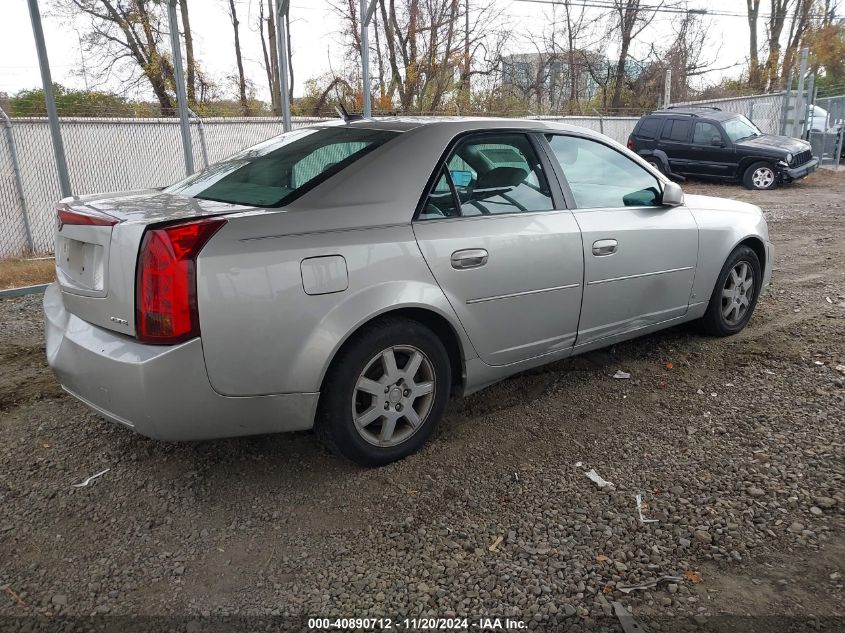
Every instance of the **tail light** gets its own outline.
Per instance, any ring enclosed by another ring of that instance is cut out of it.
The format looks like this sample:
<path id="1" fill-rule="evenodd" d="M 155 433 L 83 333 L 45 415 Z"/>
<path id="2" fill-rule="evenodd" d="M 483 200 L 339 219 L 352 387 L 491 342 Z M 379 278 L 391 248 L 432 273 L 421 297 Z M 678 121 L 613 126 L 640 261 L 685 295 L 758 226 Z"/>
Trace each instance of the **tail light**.
<path id="1" fill-rule="evenodd" d="M 66 208 L 58 208 L 57 211 L 59 229 L 66 225 L 104 226 L 113 226 L 118 223 L 118 219 L 106 215 L 83 213 Z"/>
<path id="2" fill-rule="evenodd" d="M 206 243 L 227 221 L 222 218 L 209 218 L 147 229 L 141 245 L 136 276 L 136 333 L 139 341 L 155 344 L 175 344 L 198 336 L 200 332 L 196 293 L 196 258 Z"/>
<path id="3" fill-rule="evenodd" d="M 626 144 L 628 149 L 632 151 L 635 149 L 634 145 L 633 138 L 629 136 L 629 137 Z"/>

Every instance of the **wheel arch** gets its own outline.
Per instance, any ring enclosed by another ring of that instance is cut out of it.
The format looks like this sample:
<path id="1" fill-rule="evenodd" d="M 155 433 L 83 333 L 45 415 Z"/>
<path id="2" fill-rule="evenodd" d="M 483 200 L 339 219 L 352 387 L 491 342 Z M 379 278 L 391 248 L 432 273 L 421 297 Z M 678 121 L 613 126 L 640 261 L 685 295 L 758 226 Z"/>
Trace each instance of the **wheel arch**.
<path id="1" fill-rule="evenodd" d="M 774 171 L 776 176 L 780 177 L 781 171 L 777 164 L 778 159 L 774 157 L 756 156 L 754 157 L 744 157 L 739 162 L 736 176 L 738 179 L 742 179 L 749 167 L 757 163 L 766 163 L 770 165 Z"/>
<path id="2" fill-rule="evenodd" d="M 739 242 L 731 249 L 730 254 L 740 246 L 745 245 L 752 249 L 758 257 L 760 263 L 761 271 L 766 271 L 766 248 L 762 239 L 759 236 L 751 235 L 746 237 Z"/>
<path id="3" fill-rule="evenodd" d="M 464 342 L 456 329 L 458 327 L 445 316 L 438 311 L 427 306 L 408 305 L 389 308 L 377 313 L 360 323 L 343 338 L 333 351 L 324 368 L 320 380 L 320 387 L 321 393 L 328 373 L 338 355 L 359 336 L 361 331 L 372 324 L 386 317 L 401 317 L 417 322 L 433 331 L 443 343 L 449 357 L 451 372 L 451 391 L 456 392 L 461 392 L 465 386 L 466 378 L 465 366 L 466 350 Z"/>

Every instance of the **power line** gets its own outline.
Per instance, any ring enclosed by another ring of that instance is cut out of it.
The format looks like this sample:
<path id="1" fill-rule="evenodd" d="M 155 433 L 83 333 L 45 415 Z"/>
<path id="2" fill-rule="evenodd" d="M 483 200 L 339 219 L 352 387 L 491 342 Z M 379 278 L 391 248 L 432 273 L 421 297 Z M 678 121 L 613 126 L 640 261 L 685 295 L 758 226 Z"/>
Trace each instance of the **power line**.
<path id="1" fill-rule="evenodd" d="M 747 14 L 722 10 L 714 10 L 706 8 L 684 8 L 676 6 L 650 5 L 639 5 L 638 9 L 656 13 L 665 13 L 721 17 L 739 17 L 747 19 Z M 615 9 L 620 8 L 618 4 L 608 0 L 550 0 L 514 0 L 518 2 L 561 6 L 572 5 L 588 8 Z M 836 20 L 845 18 L 843 15 L 817 14 L 807 14 L 806 19 L 825 19 Z M 758 18 L 769 19 L 773 17 L 788 17 L 789 12 L 785 11 L 781 13 L 758 14 Z"/>

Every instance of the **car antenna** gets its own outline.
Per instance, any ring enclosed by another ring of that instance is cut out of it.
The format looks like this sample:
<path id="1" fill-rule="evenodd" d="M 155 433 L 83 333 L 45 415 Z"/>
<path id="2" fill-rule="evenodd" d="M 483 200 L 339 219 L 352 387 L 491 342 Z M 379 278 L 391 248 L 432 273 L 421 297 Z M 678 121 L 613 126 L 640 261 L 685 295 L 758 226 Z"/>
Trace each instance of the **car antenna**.
<path id="1" fill-rule="evenodd" d="M 342 101 L 334 108 L 339 117 L 343 119 L 345 123 L 349 123 L 353 121 L 361 120 L 365 117 L 359 114 L 351 114 L 346 110 Z"/>

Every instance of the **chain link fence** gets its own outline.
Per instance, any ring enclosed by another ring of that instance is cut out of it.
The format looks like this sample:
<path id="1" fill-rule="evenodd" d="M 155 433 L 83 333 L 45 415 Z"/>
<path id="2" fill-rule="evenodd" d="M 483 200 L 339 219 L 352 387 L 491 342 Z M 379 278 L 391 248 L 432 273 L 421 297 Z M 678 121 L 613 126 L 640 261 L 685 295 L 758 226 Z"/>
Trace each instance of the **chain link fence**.
<path id="1" fill-rule="evenodd" d="M 184 177 L 184 162 L 178 118 L 61 118 L 61 127 L 72 190 L 78 194 L 150 188 L 168 185 Z M 5 124 L 0 137 L 0 258 L 52 253 L 55 227 L 54 202 L 61 197 L 48 123 L 45 118 L 0 119 L 0 124 Z M 192 145 L 195 167 L 203 168 L 207 162 L 214 162 L 282 132 L 281 121 L 275 118 L 228 118 L 191 121 Z M 326 119 L 294 118 L 293 127 L 300 127 Z M 20 167 L 20 178 L 15 177 L 14 156 Z"/>
<path id="2" fill-rule="evenodd" d="M 61 118 L 61 126 L 72 189 L 76 194 L 84 194 L 165 186 L 182 178 L 185 172 L 179 124 L 177 118 Z M 54 204 L 61 197 L 48 124 L 46 118 L 1 118 L 0 123 L 4 127 L 0 136 L 0 258 L 52 253 L 55 229 Z M 277 118 L 191 118 L 191 130 L 194 164 L 198 169 L 282 132 L 281 120 Z M 745 114 L 766 133 L 781 134 L 788 104 L 785 92 L 765 95 L 680 103 L 674 105 L 710 105 L 726 111 Z M 592 129 L 624 144 L 640 117 L 634 116 L 607 117 L 595 116 L 548 116 L 539 118 Z M 845 103 L 830 100 L 831 120 L 842 122 L 845 117 Z M 327 118 L 293 117 L 293 128 L 302 127 Z M 826 138 L 818 150 L 833 155 L 842 148 L 828 148 Z M 15 169 L 15 156 L 19 167 L 19 179 Z"/>
<path id="3" fill-rule="evenodd" d="M 817 98 L 812 106 L 808 129 L 808 139 L 811 144 L 814 155 L 819 157 L 821 166 L 836 167 L 841 164 L 845 150 L 845 98 L 845 94 L 840 96 Z"/>
<path id="4" fill-rule="evenodd" d="M 689 106 L 704 106 L 715 107 L 723 111 L 743 114 L 756 125 L 763 133 L 777 135 L 783 134 L 784 116 L 784 110 L 788 105 L 786 92 L 777 92 L 768 94 L 684 102 L 672 103 L 672 107 Z"/>

